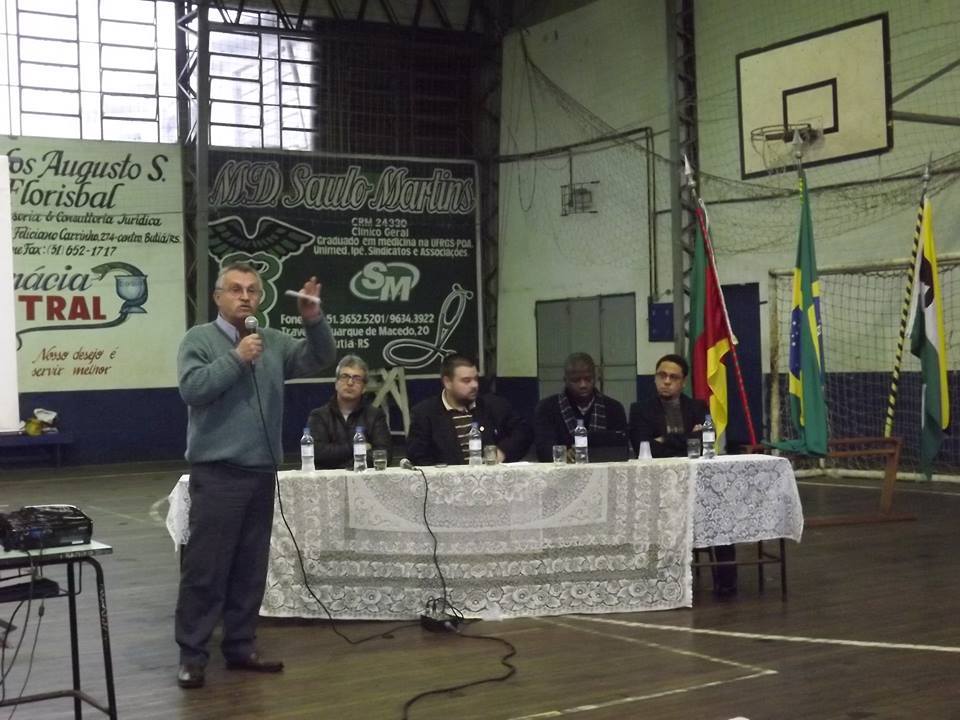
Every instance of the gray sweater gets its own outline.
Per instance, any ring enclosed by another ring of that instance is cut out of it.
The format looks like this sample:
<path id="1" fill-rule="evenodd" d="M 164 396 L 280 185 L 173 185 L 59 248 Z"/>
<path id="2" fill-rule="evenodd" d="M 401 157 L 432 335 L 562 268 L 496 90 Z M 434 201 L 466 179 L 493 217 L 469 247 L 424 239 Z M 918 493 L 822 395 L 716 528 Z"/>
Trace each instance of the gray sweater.
<path id="1" fill-rule="evenodd" d="M 326 318 L 305 325 L 306 339 L 298 340 L 272 328 L 261 328 L 264 351 L 253 367 L 241 361 L 231 341 L 214 322 L 193 327 L 186 334 L 180 346 L 178 358 L 179 392 L 188 407 L 187 447 L 185 457 L 191 463 L 220 461 L 251 468 L 271 468 L 282 461 L 283 384 L 285 379 L 317 375 L 336 361 L 336 347 Z"/>

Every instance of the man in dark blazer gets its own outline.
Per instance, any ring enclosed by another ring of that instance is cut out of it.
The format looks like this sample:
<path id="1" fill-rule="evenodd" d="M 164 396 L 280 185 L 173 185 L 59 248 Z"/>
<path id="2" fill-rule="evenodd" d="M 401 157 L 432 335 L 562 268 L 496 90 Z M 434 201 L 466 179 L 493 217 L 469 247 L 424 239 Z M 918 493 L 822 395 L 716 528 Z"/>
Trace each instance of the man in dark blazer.
<path id="1" fill-rule="evenodd" d="M 458 465 L 467 463 L 468 451 L 468 433 L 473 422 L 478 423 L 484 445 L 496 444 L 498 461 L 512 462 L 523 458 L 532 441 L 532 432 L 526 420 L 515 413 L 507 401 L 494 395 L 478 396 L 479 376 L 476 362 L 465 356 L 455 353 L 444 360 L 441 377 L 443 389 L 440 395 L 423 400 L 413 408 L 407 446 L 407 458 L 416 465 Z"/>
<path id="2" fill-rule="evenodd" d="M 646 441 L 650 444 L 652 457 L 682 457 L 686 455 L 687 437 L 700 434 L 706 413 L 706 407 L 702 401 L 683 395 L 683 390 L 689 370 L 688 362 L 681 355 L 669 354 L 664 356 L 657 362 L 655 373 L 656 396 L 645 403 L 635 403 L 631 405 L 629 422 L 631 442 L 635 453 L 639 450 L 640 443 Z M 737 593 L 737 569 L 735 565 L 720 565 L 715 568 L 715 582 L 714 593 L 721 598 L 731 597 Z M 717 562 L 735 561 L 735 547 L 731 545 L 713 547 L 714 556 Z"/>
<path id="3" fill-rule="evenodd" d="M 655 377 L 656 397 L 646 402 L 632 404 L 630 410 L 629 431 L 634 454 L 639 451 L 640 443 L 645 441 L 649 442 L 653 457 L 684 457 L 687 451 L 687 437 L 699 433 L 706 414 L 706 408 L 703 402 L 684 395 L 683 390 L 689 370 L 687 362 L 681 355 L 670 354 L 663 356 L 656 364 Z"/>
<path id="4" fill-rule="evenodd" d="M 578 420 L 583 420 L 588 432 L 607 431 L 624 434 L 626 430 L 626 416 L 623 406 L 616 400 L 601 393 L 596 387 L 596 368 L 592 357 L 586 353 L 578 352 L 570 355 L 565 362 L 564 373 L 564 391 L 547 397 L 539 402 L 535 411 L 534 434 L 537 459 L 541 462 L 552 461 L 552 449 L 554 445 L 573 446 L 573 431 Z M 626 438 L 623 434 L 622 443 L 626 453 Z M 591 438 L 591 448 L 595 444 Z"/>

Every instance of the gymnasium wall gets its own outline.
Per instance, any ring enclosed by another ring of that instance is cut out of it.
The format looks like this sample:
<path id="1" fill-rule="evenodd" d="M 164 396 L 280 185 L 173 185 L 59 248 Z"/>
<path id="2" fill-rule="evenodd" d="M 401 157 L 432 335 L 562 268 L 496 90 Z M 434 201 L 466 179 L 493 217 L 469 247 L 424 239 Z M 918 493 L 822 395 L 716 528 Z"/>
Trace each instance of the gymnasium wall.
<path id="1" fill-rule="evenodd" d="M 948 0 L 758 3 L 747 0 L 699 0 L 695 3 L 701 192 L 708 205 L 721 279 L 724 284 L 759 282 L 764 364 L 767 356 L 769 271 L 794 266 L 800 208 L 793 169 L 746 180 L 741 178 L 736 55 L 879 13 L 889 13 L 891 96 L 895 96 L 956 59 L 955 40 L 960 24 L 960 6 Z M 669 157 L 664 3 L 599 0 L 593 4 L 529 28 L 524 34 L 527 56 L 557 85 L 546 92 L 524 57 L 519 30 L 505 41 L 501 153 L 508 154 L 575 142 L 609 131 L 648 125 L 655 129 L 656 153 Z M 634 221 L 636 208 L 627 203 L 602 208 L 593 216 L 559 217 L 560 184 L 568 182 L 568 162 L 562 157 L 501 164 L 499 348 L 499 375 L 532 378 L 536 375 L 534 307 L 537 300 L 633 291 L 637 297 L 638 374 L 644 375 L 657 356 L 672 349 L 672 343 L 647 343 L 646 301 L 650 288 L 646 225 Z M 919 174 L 919 166 L 932 157 L 935 176 L 931 188 L 938 253 L 942 255 L 960 250 L 960 193 L 950 174 L 939 174 L 960 147 L 960 126 L 894 121 L 893 146 L 890 152 L 808 169 L 818 265 L 859 264 L 910 256 L 921 184 L 917 178 L 889 182 L 894 174 Z M 625 183 L 634 197 L 646 190 L 642 152 L 593 152 L 581 165 L 602 179 L 598 191 L 601 201 L 615 193 L 608 186 Z M 894 104 L 894 110 L 960 118 L 960 70 L 955 69 Z M 658 160 L 656 177 L 657 277 L 660 302 L 671 302 L 669 165 Z M 837 354 L 827 365 L 834 371 L 877 370 L 890 362 L 865 352 L 854 355 Z M 848 311 L 859 317 L 869 334 L 872 308 L 852 306 Z M 897 314 L 903 291 L 890 300 Z M 956 367 L 956 350 L 951 350 L 951 367 Z"/>
<path id="2" fill-rule="evenodd" d="M 657 159 L 652 177 L 646 173 L 645 137 L 662 159 L 669 156 L 668 74 L 665 11 L 663 0 L 598 0 L 506 36 L 503 47 L 500 155 L 520 155 L 637 129 L 617 142 L 534 159 L 521 157 L 501 163 L 499 206 L 499 286 L 497 391 L 528 412 L 537 400 L 536 301 L 624 293 L 636 294 L 638 388 L 646 387 L 654 359 L 673 349 L 673 342 L 648 343 L 647 298 L 671 303 L 670 165 Z M 955 59 L 960 7 L 950 0 L 758 3 L 747 0 L 697 0 L 696 31 L 701 190 L 709 206 L 722 282 L 760 284 L 760 304 L 768 301 L 768 271 L 793 266 L 799 210 L 791 171 L 743 181 L 740 175 L 736 54 L 881 12 L 889 13 L 892 87 L 894 96 Z M 892 152 L 808 170 L 819 264 L 859 263 L 908 256 L 912 242 L 919 182 L 885 183 L 890 174 L 914 170 L 931 155 L 935 161 L 960 149 L 960 127 L 896 121 Z M 39 406 L 59 409 L 86 437 L 67 455 L 71 463 L 176 458 L 182 454 L 186 412 L 174 388 L 153 389 L 21 393 L 21 416 Z M 960 69 L 955 69 L 894 105 L 903 111 L 960 117 Z M 933 199 L 939 253 L 960 252 L 960 192 L 954 184 L 941 182 Z M 331 396 L 328 384 L 288 385 L 283 441 L 293 449 L 307 412 Z M 591 189 L 594 212 L 562 214 L 562 186 L 573 181 Z M 411 402 L 437 391 L 435 380 L 411 383 Z M 761 310 L 764 359 L 767 353 L 766 305 Z M 832 367 L 844 371 L 852 360 L 839 359 Z M 842 186 L 829 192 L 817 191 L 828 184 Z M 656 245 L 648 227 L 653 214 Z"/>
<path id="3" fill-rule="evenodd" d="M 597 212 L 561 216 L 561 187 L 570 180 L 569 159 L 563 156 L 504 163 L 500 166 L 498 376 L 535 378 L 537 371 L 536 334 L 534 310 L 536 301 L 635 292 L 637 299 L 638 364 L 644 369 L 672 345 L 665 343 L 653 349 L 646 343 L 646 299 L 649 293 L 649 240 L 643 152 L 626 143 L 609 148 L 587 149 L 573 156 L 573 182 L 599 181 L 592 189 Z M 660 2 L 625 0 L 603 0 L 510 35 L 504 40 L 501 139 L 501 154 L 525 153 L 593 138 L 610 128 L 620 131 L 650 126 L 658 153 L 668 152 L 668 134 L 665 19 Z M 560 92 L 535 74 L 524 61 L 524 41 L 529 58 L 560 87 Z M 658 184 L 667 189 L 669 181 L 664 173 Z M 661 227 L 661 244 L 667 243 L 668 232 Z M 572 108 L 567 94 L 581 106 Z M 669 268 L 669 252 L 663 254 Z"/>

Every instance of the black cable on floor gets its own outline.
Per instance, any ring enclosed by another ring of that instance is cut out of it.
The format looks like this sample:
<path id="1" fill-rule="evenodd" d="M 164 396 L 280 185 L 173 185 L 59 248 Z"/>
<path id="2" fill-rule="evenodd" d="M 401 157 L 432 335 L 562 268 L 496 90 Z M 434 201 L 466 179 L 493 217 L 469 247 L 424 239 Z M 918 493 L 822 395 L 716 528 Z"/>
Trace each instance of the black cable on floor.
<path id="1" fill-rule="evenodd" d="M 43 617 L 45 608 L 44 601 L 41 599 L 35 631 L 34 639 L 31 648 L 28 664 L 27 671 L 18 696 L 18 699 L 23 697 L 31 675 Z M 6 720 L 11 720 L 20 704 L 15 704 L 12 708 Z M 26 635 L 26 626 L 20 640 Z"/>
<path id="2" fill-rule="evenodd" d="M 411 468 L 420 472 L 424 482 L 423 518 L 425 526 L 433 541 L 433 561 L 441 582 L 442 597 L 428 599 L 428 609 L 433 602 L 434 607 L 439 604 L 444 612 L 456 621 L 456 625 L 448 628 L 455 632 L 457 636 L 469 639 L 500 643 L 506 646 L 509 651 L 500 658 L 500 663 L 507 668 L 506 672 L 498 676 L 490 677 L 446 687 L 421 692 L 405 702 L 402 711 L 402 720 L 409 720 L 409 711 L 414 704 L 425 697 L 449 693 L 484 684 L 505 681 L 515 674 L 516 668 L 509 660 L 516 655 L 516 648 L 507 640 L 494 636 L 461 634 L 456 630 L 456 626 L 465 620 L 462 612 L 450 602 L 446 582 L 438 561 L 438 540 L 429 522 L 427 511 L 429 484 L 427 477 L 422 468 L 414 466 Z"/>
<path id="3" fill-rule="evenodd" d="M 262 428 L 268 450 L 273 464 L 275 485 L 279 510 L 282 520 L 293 543 L 303 580 L 304 586 L 310 595 L 323 610 L 329 620 L 331 630 L 349 644 L 356 645 L 377 639 L 393 639 L 393 633 L 399 630 L 419 626 L 418 622 L 400 624 L 382 632 L 358 639 L 354 639 L 341 632 L 331 613 L 314 591 L 309 582 L 301 549 L 285 515 L 279 479 L 279 464 L 274 454 L 267 430 L 266 422 L 262 406 L 261 397 L 256 377 L 255 369 L 251 366 L 251 374 L 253 379 Z"/>
<path id="4" fill-rule="evenodd" d="M 0 649 L 0 701 L 6 700 L 6 679 L 14 667 L 29 627 L 36 576 L 36 567 L 34 561 L 28 550 L 24 550 L 30 562 L 30 580 L 27 599 L 19 601 L 10 617 L 9 624 L 12 628 L 17 613 L 26 602 L 26 616 L 19 640 L 11 658 L 9 666 L 4 667 L 6 658 L 6 643 Z"/>
<path id="5" fill-rule="evenodd" d="M 279 463 L 274 455 L 267 428 L 255 369 L 251 365 L 251 373 L 255 388 L 262 428 L 273 466 L 278 505 L 283 522 L 294 545 L 304 585 L 311 596 L 325 612 L 335 633 L 351 645 L 356 645 L 380 638 L 392 638 L 392 632 L 410 627 L 415 627 L 420 623 L 410 623 L 397 626 L 386 631 L 357 640 L 348 637 L 338 629 L 331 613 L 313 590 L 308 581 L 303 556 L 295 536 L 285 516 L 279 480 Z M 471 687 L 489 683 L 505 681 L 515 674 L 517 668 L 508 661 L 516 655 L 516 649 L 509 641 L 493 636 L 474 636 L 457 633 L 458 636 L 475 640 L 501 643 L 508 648 L 507 654 L 501 657 L 500 662 L 508 670 L 504 674 L 447 687 L 422 692 L 405 702 L 402 712 L 402 720 L 408 720 L 409 709 L 417 702 L 425 697 L 453 692 Z M 442 596 L 438 598 L 431 598 L 428 605 L 432 602 L 434 607 L 439 603 L 443 611 L 459 622 L 463 622 L 463 614 L 449 600 L 445 578 L 440 567 L 438 557 L 438 540 L 429 523 L 427 510 L 429 483 L 425 473 L 421 468 L 413 466 L 423 477 L 424 485 L 423 517 L 425 526 L 433 541 L 432 557 L 441 583 Z"/>
<path id="6" fill-rule="evenodd" d="M 425 691 L 418 694 L 405 702 L 402 711 L 402 720 L 409 720 L 409 710 L 418 701 L 428 696 L 450 693 L 479 685 L 497 682 L 504 682 L 516 673 L 516 667 L 508 661 L 517 654 L 516 648 L 507 640 L 495 636 L 477 635 L 469 635 L 458 633 L 458 637 L 476 640 L 495 642 L 505 645 L 508 649 L 507 653 L 500 658 L 500 663 L 508 669 L 504 674 L 494 677 L 490 677 L 446 687 Z"/>

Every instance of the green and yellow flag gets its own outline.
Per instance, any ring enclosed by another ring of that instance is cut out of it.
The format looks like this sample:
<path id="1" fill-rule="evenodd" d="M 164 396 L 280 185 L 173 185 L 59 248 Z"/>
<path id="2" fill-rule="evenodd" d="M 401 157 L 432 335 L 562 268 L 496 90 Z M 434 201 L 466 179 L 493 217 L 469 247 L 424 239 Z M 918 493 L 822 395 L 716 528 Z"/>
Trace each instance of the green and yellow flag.
<path id="1" fill-rule="evenodd" d="M 924 196 L 921 206 L 920 246 L 914 269 L 913 293 L 909 314 L 910 342 L 911 352 L 920 359 L 922 388 L 920 454 L 920 469 L 929 478 L 932 473 L 933 461 L 939 451 L 945 432 L 949 428 L 950 412 L 947 379 L 947 363 L 941 293 L 932 224 L 932 212 L 929 200 Z"/>
<path id="2" fill-rule="evenodd" d="M 827 454 L 827 417 L 824 386 L 825 376 L 820 303 L 820 288 L 817 272 L 811 211 L 805 174 L 801 172 L 800 179 L 802 199 L 797 259 L 794 269 L 789 361 L 789 388 L 791 416 L 797 438 L 773 443 L 775 447 L 808 455 L 823 456 Z"/>

